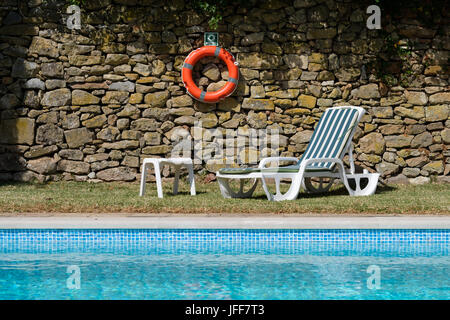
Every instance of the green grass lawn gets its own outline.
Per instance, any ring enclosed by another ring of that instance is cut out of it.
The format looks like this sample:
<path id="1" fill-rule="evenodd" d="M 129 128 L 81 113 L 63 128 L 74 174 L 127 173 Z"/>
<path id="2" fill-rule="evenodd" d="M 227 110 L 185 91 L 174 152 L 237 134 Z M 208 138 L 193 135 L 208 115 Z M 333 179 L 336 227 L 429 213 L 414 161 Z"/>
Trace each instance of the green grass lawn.
<path id="1" fill-rule="evenodd" d="M 326 194 L 309 194 L 302 192 L 295 201 L 268 202 L 260 185 L 251 199 L 225 199 L 221 196 L 217 182 L 207 183 L 196 182 L 197 196 L 190 196 L 188 192 L 189 188 L 183 178 L 180 182 L 180 194 L 173 196 L 171 190 L 172 183 L 164 183 L 164 199 L 157 198 L 154 183 L 147 183 L 147 191 L 144 197 L 138 197 L 139 187 L 138 183 L 100 183 L 96 184 L 84 182 L 55 182 L 43 184 L 33 183 L 0 183 L 0 212 L 4 213 L 109 213 L 113 212 L 132 213 L 270 213 L 278 214 L 307 213 L 331 213 L 335 214 L 354 213 L 381 214 L 450 214 L 450 184 L 431 184 L 419 186 L 378 187 L 376 195 L 365 197 L 350 197 L 342 186 L 335 187 Z"/>

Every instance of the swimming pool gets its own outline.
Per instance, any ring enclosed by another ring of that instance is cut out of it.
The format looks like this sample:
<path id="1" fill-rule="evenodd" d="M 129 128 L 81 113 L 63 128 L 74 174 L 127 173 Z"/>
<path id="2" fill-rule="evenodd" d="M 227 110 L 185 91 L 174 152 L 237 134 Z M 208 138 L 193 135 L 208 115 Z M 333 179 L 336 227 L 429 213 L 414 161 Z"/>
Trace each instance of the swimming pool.
<path id="1" fill-rule="evenodd" d="M 68 229 L 0 229 L 0 299 L 299 299 L 450 299 L 450 229 L 444 229 Z"/>

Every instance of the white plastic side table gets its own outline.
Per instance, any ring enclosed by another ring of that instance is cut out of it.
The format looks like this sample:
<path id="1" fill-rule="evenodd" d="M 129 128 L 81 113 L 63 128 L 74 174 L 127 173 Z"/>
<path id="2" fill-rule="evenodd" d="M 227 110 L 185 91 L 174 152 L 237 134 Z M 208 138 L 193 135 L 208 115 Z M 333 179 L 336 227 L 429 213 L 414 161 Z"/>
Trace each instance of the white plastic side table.
<path id="1" fill-rule="evenodd" d="M 159 198 L 163 198 L 162 182 L 161 177 L 161 167 L 166 164 L 175 167 L 175 177 L 173 187 L 173 193 L 176 194 L 178 193 L 178 189 L 180 170 L 183 166 L 187 167 L 189 174 L 190 191 L 191 195 L 196 195 L 194 175 L 193 167 L 193 163 L 191 158 L 147 158 L 143 160 L 141 175 L 140 192 L 140 196 L 143 196 L 145 192 L 147 172 L 148 167 L 151 163 L 154 167 L 157 189 L 157 193 Z"/>

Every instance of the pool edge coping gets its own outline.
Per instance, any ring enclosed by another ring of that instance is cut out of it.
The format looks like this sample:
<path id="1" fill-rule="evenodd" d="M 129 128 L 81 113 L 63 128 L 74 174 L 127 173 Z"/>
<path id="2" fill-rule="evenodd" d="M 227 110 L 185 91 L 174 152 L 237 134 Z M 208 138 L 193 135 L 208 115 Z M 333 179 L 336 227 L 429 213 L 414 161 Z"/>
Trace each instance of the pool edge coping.
<path id="1" fill-rule="evenodd" d="M 450 216 L 414 216 L 390 217 L 384 216 L 376 217 L 344 216 L 337 217 L 329 216 L 319 217 L 315 216 L 303 217 L 292 217 L 282 216 L 278 217 L 256 216 L 218 216 L 214 217 L 208 216 L 175 216 L 124 216 L 120 217 L 102 216 L 70 217 L 0 217 L 0 229 L 450 229 Z"/>

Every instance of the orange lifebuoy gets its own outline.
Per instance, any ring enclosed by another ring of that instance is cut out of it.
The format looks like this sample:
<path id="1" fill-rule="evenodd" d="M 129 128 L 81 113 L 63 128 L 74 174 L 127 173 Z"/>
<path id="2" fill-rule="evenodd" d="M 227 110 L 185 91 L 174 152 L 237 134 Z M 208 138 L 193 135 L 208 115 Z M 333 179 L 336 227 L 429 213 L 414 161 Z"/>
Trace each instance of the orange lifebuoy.
<path id="1" fill-rule="evenodd" d="M 191 52 L 187 57 L 184 62 L 182 70 L 182 77 L 183 83 L 189 95 L 202 102 L 215 103 L 227 97 L 233 93 L 237 86 L 239 78 L 239 73 L 237 63 L 234 58 L 229 52 L 222 48 L 214 46 L 204 46 Z M 194 84 L 192 75 L 195 64 L 202 58 L 209 56 L 216 56 L 226 63 L 229 73 L 228 80 L 225 86 L 219 90 L 212 92 L 203 91 Z"/>

